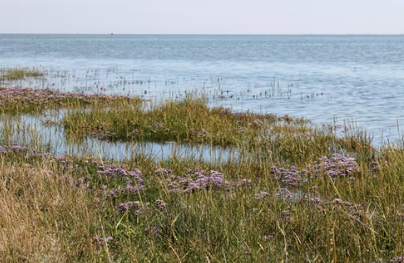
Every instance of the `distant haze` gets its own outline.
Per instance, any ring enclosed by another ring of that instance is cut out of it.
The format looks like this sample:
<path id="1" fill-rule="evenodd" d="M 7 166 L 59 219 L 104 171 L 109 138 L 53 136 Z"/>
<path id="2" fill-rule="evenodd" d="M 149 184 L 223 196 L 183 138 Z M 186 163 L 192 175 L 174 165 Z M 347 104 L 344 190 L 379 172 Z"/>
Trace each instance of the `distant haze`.
<path id="1" fill-rule="evenodd" d="M 53 33 L 136 34 L 404 34 L 404 0 L 28 0 L 0 0 L 0 33 Z"/>

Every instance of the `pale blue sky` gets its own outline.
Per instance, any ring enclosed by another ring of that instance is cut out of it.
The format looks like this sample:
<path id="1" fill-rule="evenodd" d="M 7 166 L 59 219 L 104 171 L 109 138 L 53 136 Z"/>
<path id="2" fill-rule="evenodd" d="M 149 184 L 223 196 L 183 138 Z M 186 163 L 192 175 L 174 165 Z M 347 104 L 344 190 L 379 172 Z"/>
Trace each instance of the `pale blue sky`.
<path id="1" fill-rule="evenodd" d="M 0 0 L 0 33 L 92 33 L 159 34 L 404 34 L 404 0 Z"/>

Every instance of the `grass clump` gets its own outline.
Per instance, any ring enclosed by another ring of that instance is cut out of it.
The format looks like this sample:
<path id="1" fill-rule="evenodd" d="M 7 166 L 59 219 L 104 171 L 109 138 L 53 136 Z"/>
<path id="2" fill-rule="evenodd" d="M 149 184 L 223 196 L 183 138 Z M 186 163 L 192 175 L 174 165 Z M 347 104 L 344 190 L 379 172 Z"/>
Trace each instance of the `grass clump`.
<path id="1" fill-rule="evenodd" d="M 38 69 L 36 68 L 29 69 L 31 68 L 7 68 L 5 69 L 0 69 L 0 80 L 3 81 L 7 81 L 18 80 L 27 78 L 32 77 L 43 77 L 44 75 L 45 74 Z"/>
<path id="2" fill-rule="evenodd" d="M 85 136 L 91 133 L 104 137 L 129 141 L 134 140 L 161 141 L 195 142 L 200 143 L 207 142 L 216 145 L 235 145 L 253 141 L 262 135 L 266 126 L 281 124 L 296 124 L 295 129 L 307 130 L 306 126 L 300 125 L 307 122 L 302 119 L 293 119 L 287 116 L 279 118 L 273 114 L 261 115 L 249 113 L 231 113 L 229 109 L 219 108 L 209 108 L 203 99 L 187 99 L 180 102 L 168 102 L 156 106 L 152 106 L 148 109 L 128 107 L 123 107 L 108 109 L 94 108 L 90 111 L 81 111 L 69 112 L 64 121 L 64 126 L 70 133 L 75 133 L 79 136 Z"/>
<path id="3" fill-rule="evenodd" d="M 91 95 L 80 93 L 73 93 L 69 92 L 65 93 L 51 89 L 10 88 L 4 88 L 0 93 L 0 112 L 9 114 L 34 113 L 38 113 L 48 109 L 66 109 L 68 108 L 73 109 L 82 108 L 90 106 L 109 107 L 112 105 L 119 106 L 131 105 L 134 106 L 140 106 L 141 100 L 136 97 L 120 96 L 111 95 L 111 96 L 97 94 L 95 95 Z"/>

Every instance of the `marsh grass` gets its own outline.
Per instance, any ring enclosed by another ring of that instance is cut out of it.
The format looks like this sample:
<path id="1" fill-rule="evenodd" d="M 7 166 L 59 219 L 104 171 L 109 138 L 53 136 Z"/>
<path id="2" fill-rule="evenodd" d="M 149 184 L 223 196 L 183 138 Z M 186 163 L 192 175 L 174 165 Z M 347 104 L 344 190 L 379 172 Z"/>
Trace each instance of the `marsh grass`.
<path id="1" fill-rule="evenodd" d="M 256 157 L 218 162 L 203 162 L 193 158 L 173 158 L 163 161 L 147 156 L 138 155 L 123 161 L 101 159 L 100 155 L 87 157 L 52 155 L 38 134 L 32 133 L 31 141 L 25 140 L 25 127 L 11 128 L 11 119 L 2 116 L 0 141 L 4 146 L 0 147 L 0 258 L 5 261 L 52 262 L 322 262 L 385 262 L 404 255 L 404 208 L 403 204 L 404 178 L 404 151 L 401 144 L 375 148 L 366 134 L 351 130 L 342 136 L 336 136 L 336 126 L 317 126 L 303 119 L 246 113 L 235 113 L 223 108 L 209 108 L 203 98 L 189 98 L 181 102 L 169 101 L 157 104 L 123 98 L 112 100 L 96 97 L 83 108 L 83 104 L 72 102 L 60 106 L 60 98 L 50 103 L 50 107 L 67 109 L 62 125 L 72 137 L 83 138 L 92 134 L 108 140 L 145 141 L 174 141 L 199 144 L 218 145 L 238 148 L 242 154 Z M 40 113 L 42 99 L 25 101 L 25 94 L 9 96 L 17 101 L 14 108 L 12 100 L 3 100 L 4 112 L 21 113 L 25 108 L 28 113 Z M 46 91 L 43 101 L 55 97 L 53 91 Z M 36 91 L 28 90 L 29 98 L 35 98 Z M 24 143 L 26 148 L 11 144 L 16 141 Z M 17 131 L 24 138 L 16 138 Z"/>
<path id="2" fill-rule="evenodd" d="M 225 108 L 208 108 L 206 99 L 189 97 L 180 102 L 170 101 L 165 101 L 159 104 L 150 103 L 142 107 L 125 106 L 105 108 L 101 107 L 92 107 L 90 111 L 86 110 L 80 110 L 68 111 L 62 122 L 67 133 L 77 138 L 92 136 L 105 140 L 138 141 L 174 141 L 180 143 L 216 145 L 227 147 L 239 147 L 244 151 L 270 154 L 282 161 L 289 161 L 293 163 L 317 159 L 322 156 L 338 152 L 365 156 L 369 156 L 374 150 L 371 144 L 371 140 L 364 134 L 356 133 L 346 134 L 343 138 L 336 136 L 335 127 L 331 126 L 317 126 L 304 119 L 287 116 L 277 116 L 273 114 L 235 113 Z"/>
<path id="3" fill-rule="evenodd" d="M 1 81 L 6 81 L 19 80 L 32 77 L 43 77 L 45 73 L 41 72 L 38 68 L 21 68 L 15 67 L 17 68 L 4 68 L 0 69 L 0 83 L 1 85 Z"/>

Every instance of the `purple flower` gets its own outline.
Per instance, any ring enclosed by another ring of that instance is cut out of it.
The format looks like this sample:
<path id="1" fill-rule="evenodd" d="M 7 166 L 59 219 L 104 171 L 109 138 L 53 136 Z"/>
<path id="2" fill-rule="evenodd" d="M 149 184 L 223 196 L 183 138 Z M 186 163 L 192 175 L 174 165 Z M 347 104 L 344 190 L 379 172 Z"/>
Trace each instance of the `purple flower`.
<path id="1" fill-rule="evenodd" d="M 160 168 L 156 170 L 155 173 L 160 176 L 166 176 L 172 174 L 173 171 L 171 169 L 165 168 Z"/>
<path id="2" fill-rule="evenodd" d="M 155 201 L 155 205 L 159 208 L 161 209 L 165 209 L 167 205 L 166 204 L 163 200 L 159 200 L 159 199 Z"/>
<path id="3" fill-rule="evenodd" d="M 255 199 L 261 199 L 266 198 L 264 197 L 271 195 L 267 192 L 265 192 L 261 191 L 260 193 L 255 195 Z"/>
<path id="4" fill-rule="evenodd" d="M 139 208 L 141 204 L 140 201 L 131 201 L 124 203 L 120 203 L 117 208 L 118 211 L 121 212 L 125 212 L 134 208 Z"/>
<path id="5" fill-rule="evenodd" d="M 141 193 L 145 191 L 144 188 L 145 187 L 144 186 L 140 185 L 141 184 L 135 186 L 127 185 L 126 190 L 132 194 L 136 194 L 140 192 Z"/>
<path id="6" fill-rule="evenodd" d="M 156 238 L 157 237 L 161 237 L 160 236 L 162 233 L 162 228 L 158 226 L 154 226 L 156 227 L 148 227 L 144 229 L 144 232 L 148 234 L 154 234 Z"/>
<path id="7" fill-rule="evenodd" d="M 222 189 L 231 190 L 232 188 L 249 186 L 251 183 L 251 179 L 243 179 L 239 181 L 235 181 L 225 180 L 224 176 L 222 173 L 212 170 L 209 173 L 205 170 L 196 169 L 196 171 L 192 174 L 187 174 L 185 178 L 183 177 L 171 175 L 170 177 L 166 177 L 167 185 L 170 191 L 173 192 L 191 193 L 194 191 L 208 189 L 212 188 L 215 189 Z"/>
<path id="8" fill-rule="evenodd" d="M 156 124 L 156 128 L 158 129 L 162 129 L 163 127 L 163 125 L 158 122 Z"/>

